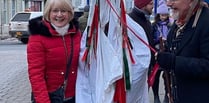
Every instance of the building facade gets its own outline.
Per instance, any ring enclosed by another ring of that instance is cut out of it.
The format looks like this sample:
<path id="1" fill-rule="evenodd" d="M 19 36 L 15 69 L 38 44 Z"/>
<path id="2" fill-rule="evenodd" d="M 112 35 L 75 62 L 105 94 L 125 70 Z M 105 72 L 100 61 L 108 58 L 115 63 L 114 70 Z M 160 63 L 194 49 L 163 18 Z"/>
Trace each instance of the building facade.
<path id="1" fill-rule="evenodd" d="M 18 12 L 29 11 L 27 10 L 34 11 L 42 11 L 44 6 L 44 0 L 0 0 L 1 5 L 0 8 L 0 34 L 4 34 L 9 32 L 8 31 L 9 27 L 8 29 L 10 19 Z"/>
<path id="2" fill-rule="evenodd" d="M 0 34 L 3 34 L 8 33 L 8 32 L 9 27 L 8 29 L 10 19 L 18 12 L 29 11 L 43 11 L 44 7 L 44 5 L 47 0 L 0 0 L 0 5 L 1 3 L 0 10 Z M 84 7 L 86 4 L 86 0 L 71 0 L 71 1 L 73 5 L 76 9 L 77 10 L 78 10 L 77 7 Z"/>
<path id="3" fill-rule="evenodd" d="M 0 10 L 0 34 L 3 34 L 8 33 L 8 29 L 10 19 L 18 12 L 29 11 L 43 11 L 44 7 L 44 5 L 47 0 L 0 0 L 0 5 L 1 3 Z M 82 10 L 86 5 L 90 5 L 91 0 L 70 0 L 72 3 L 76 11 Z M 125 0 L 126 2 L 126 6 L 128 11 L 129 11 L 133 0 Z"/>

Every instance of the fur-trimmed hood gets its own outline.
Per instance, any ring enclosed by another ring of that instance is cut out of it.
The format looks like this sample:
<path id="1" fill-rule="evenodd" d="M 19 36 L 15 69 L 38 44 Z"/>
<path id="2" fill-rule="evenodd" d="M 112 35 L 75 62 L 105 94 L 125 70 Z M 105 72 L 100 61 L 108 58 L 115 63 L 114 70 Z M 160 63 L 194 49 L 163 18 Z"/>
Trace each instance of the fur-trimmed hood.
<path id="1" fill-rule="evenodd" d="M 30 20 L 29 23 L 29 31 L 31 35 L 37 35 L 37 34 L 50 37 L 51 36 L 58 34 L 55 30 L 55 28 L 50 24 L 51 23 L 45 20 L 43 20 L 43 16 L 39 16 L 41 17 L 37 17 L 35 18 Z M 74 19 L 69 22 L 70 26 L 68 32 L 72 33 L 73 32 L 77 32 L 75 31 L 79 30 L 79 24 L 77 20 L 75 19 Z"/>

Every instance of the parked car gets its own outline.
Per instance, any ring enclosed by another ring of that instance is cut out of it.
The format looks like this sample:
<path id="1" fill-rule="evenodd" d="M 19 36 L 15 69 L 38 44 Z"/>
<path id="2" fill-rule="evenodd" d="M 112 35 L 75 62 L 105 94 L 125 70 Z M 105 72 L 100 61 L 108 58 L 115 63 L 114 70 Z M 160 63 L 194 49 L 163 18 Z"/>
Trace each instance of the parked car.
<path id="1" fill-rule="evenodd" d="M 30 34 L 28 30 L 28 23 L 30 19 L 40 16 L 44 15 L 43 14 L 42 12 L 18 12 L 20 13 L 16 13 L 12 18 L 10 21 L 9 26 L 9 34 L 11 37 L 15 37 L 19 39 L 22 43 L 26 44 L 28 43 L 28 39 Z"/>

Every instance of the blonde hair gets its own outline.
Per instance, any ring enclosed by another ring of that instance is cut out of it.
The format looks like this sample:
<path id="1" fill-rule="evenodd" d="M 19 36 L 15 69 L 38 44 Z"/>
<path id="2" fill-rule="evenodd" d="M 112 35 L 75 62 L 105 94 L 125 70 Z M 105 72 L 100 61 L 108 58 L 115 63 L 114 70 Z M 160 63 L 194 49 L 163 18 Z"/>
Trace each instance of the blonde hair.
<path id="1" fill-rule="evenodd" d="M 61 8 L 66 10 L 69 11 L 71 17 L 69 19 L 70 22 L 72 20 L 74 16 L 74 12 L 72 4 L 70 1 L 71 0 L 47 0 L 47 2 L 46 2 L 43 14 L 44 19 L 48 21 L 50 21 L 49 16 L 51 10 L 53 6 L 56 6 L 54 5 L 61 7 Z"/>

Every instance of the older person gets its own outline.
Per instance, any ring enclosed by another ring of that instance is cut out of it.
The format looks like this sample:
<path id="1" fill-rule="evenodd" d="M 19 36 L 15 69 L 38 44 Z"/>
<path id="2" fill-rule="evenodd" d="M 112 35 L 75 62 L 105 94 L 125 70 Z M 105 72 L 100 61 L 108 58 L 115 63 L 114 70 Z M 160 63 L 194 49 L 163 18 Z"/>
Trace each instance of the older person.
<path id="1" fill-rule="evenodd" d="M 28 67 L 29 78 L 34 98 L 33 102 L 40 103 L 54 103 L 55 101 L 50 100 L 49 94 L 55 91 L 59 88 L 64 85 L 64 79 L 67 72 L 65 67 L 69 67 L 69 70 L 66 84 L 64 87 L 64 95 L 66 102 L 64 103 L 75 103 L 75 85 L 77 74 L 78 61 L 79 57 L 80 45 L 81 34 L 78 26 L 78 22 L 73 19 L 74 15 L 73 8 L 69 0 L 47 0 L 44 11 L 43 17 L 36 18 L 29 21 L 29 30 L 31 34 L 27 47 Z M 65 65 L 69 64 L 69 66 Z"/>
<path id="2" fill-rule="evenodd" d="M 209 9 L 201 5 L 202 0 L 168 0 L 167 5 L 172 9 L 175 22 L 170 31 L 167 37 L 167 48 L 165 52 L 160 52 L 156 55 L 157 61 L 161 67 L 167 69 L 171 73 L 172 96 L 174 103 L 208 103 L 209 101 L 208 94 L 209 96 L 209 66 L 208 68 L 209 62 L 209 27 L 206 25 L 209 25 Z"/>

